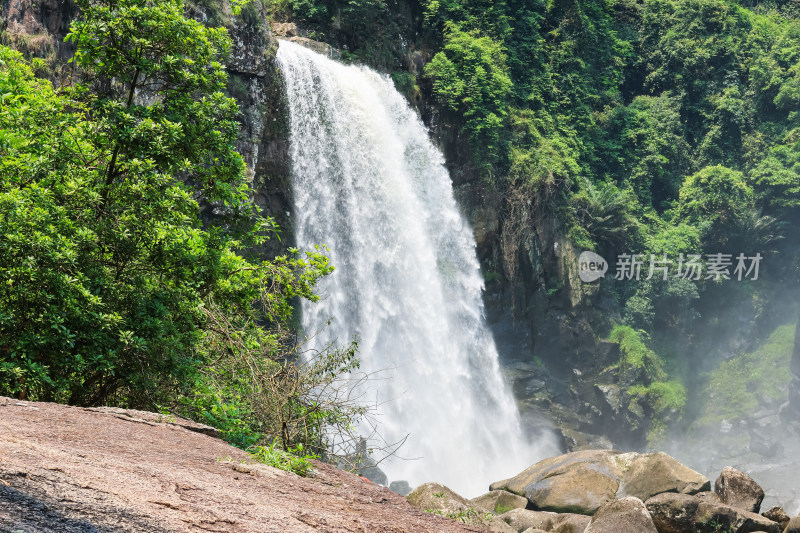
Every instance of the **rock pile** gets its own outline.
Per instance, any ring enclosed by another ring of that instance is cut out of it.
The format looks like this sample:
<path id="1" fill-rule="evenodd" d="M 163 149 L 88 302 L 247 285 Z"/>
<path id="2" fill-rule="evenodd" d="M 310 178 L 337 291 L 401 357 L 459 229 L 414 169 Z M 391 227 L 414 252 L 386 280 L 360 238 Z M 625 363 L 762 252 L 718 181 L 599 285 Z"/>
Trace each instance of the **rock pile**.
<path id="1" fill-rule="evenodd" d="M 778 506 L 758 515 L 765 492 L 751 477 L 731 467 L 725 467 L 711 488 L 710 480 L 664 453 L 624 453 L 606 450 L 585 450 L 543 460 L 510 479 L 492 483 L 490 492 L 468 501 L 442 485 L 430 483 L 420 486 L 408 496 L 408 501 L 418 508 L 503 533 L 685 533 L 689 532 L 718 533 L 800 533 L 800 516 L 792 519 Z"/>

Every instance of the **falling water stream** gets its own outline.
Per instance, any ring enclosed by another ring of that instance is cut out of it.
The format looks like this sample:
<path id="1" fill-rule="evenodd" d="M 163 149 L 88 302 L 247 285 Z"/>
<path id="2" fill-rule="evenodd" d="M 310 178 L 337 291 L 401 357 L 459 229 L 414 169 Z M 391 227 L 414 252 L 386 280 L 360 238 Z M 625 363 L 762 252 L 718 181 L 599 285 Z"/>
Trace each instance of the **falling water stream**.
<path id="1" fill-rule="evenodd" d="M 302 306 L 306 332 L 318 331 L 331 316 L 334 321 L 311 341 L 318 349 L 333 341 L 341 345 L 358 335 L 362 369 L 380 378 L 369 382 L 368 395 L 378 407 L 378 430 L 387 443 L 409 437 L 397 454 L 414 460 L 392 458 L 380 465 L 391 480 L 408 480 L 412 486 L 431 480 L 443 483 L 467 496 L 484 493 L 489 482 L 511 476 L 541 458 L 523 438 L 516 404 L 501 375 L 496 348 L 484 319 L 481 293 L 483 286 L 471 229 L 459 211 L 441 152 L 430 142 L 427 130 L 388 77 L 364 67 L 343 65 L 292 42 L 281 41 L 277 58 L 286 85 L 291 127 L 291 154 L 295 236 L 300 250 L 324 243 L 337 270 L 322 283 L 322 301 Z"/>

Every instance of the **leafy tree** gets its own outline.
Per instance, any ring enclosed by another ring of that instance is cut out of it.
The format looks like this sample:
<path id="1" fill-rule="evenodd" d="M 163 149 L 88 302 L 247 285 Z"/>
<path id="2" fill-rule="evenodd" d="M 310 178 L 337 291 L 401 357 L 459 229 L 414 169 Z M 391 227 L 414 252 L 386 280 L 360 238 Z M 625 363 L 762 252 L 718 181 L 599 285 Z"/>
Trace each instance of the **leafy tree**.
<path id="1" fill-rule="evenodd" d="M 175 402 L 227 353 L 219 343 L 219 315 L 236 327 L 226 330 L 267 361 L 281 360 L 286 354 L 281 325 L 290 321 L 293 297 L 313 298 L 314 282 L 332 269 L 322 254 L 311 253 L 306 261 L 295 254 L 262 262 L 244 257 L 249 246 L 262 242 L 274 228 L 270 220 L 258 216 L 249 200 L 242 159 L 232 148 L 237 132 L 235 103 L 222 94 L 226 76 L 219 61 L 230 46 L 223 30 L 209 29 L 184 17 L 181 2 L 123 1 L 82 3 L 83 19 L 74 23 L 71 38 L 77 46 L 75 85 L 57 92 L 49 83 L 35 78 L 30 66 L 16 52 L 0 47 L 0 357 L 0 393 L 87 405 L 106 403 L 151 407 Z M 226 213 L 219 226 L 202 226 L 198 198 L 213 203 Z"/>
<path id="2" fill-rule="evenodd" d="M 686 221 L 701 228 L 702 240 L 707 250 L 723 251 L 734 231 L 747 219 L 754 208 L 754 197 L 752 188 L 747 184 L 741 172 L 718 165 L 707 167 L 687 178 L 681 188 L 679 201 L 675 215 L 678 221 Z"/>
<path id="3" fill-rule="evenodd" d="M 499 154 L 502 130 L 507 112 L 507 99 L 511 90 L 511 81 L 508 75 L 502 45 L 488 36 L 480 34 L 477 30 L 465 31 L 456 24 L 448 23 L 443 50 L 435 55 L 424 71 L 433 81 L 433 90 L 438 99 L 452 111 L 457 112 L 464 120 L 463 130 L 469 135 L 477 163 L 487 165 L 495 161 Z"/>

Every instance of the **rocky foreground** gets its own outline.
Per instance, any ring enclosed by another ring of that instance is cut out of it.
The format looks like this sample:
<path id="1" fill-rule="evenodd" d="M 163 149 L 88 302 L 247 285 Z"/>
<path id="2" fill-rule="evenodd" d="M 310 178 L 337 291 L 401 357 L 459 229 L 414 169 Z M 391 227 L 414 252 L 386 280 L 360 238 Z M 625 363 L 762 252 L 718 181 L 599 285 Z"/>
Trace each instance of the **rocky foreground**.
<path id="1" fill-rule="evenodd" d="M 460 532 L 481 530 L 413 508 L 403 497 L 359 477 L 318 462 L 314 478 L 304 478 L 254 462 L 249 455 L 212 436 L 213 429 L 188 421 L 146 412 L 107 408 L 85 409 L 53 404 L 20 402 L 0 396 L 0 533 L 196 532 L 355 533 Z"/>
<path id="2" fill-rule="evenodd" d="M 205 531 L 228 532 L 390 532 L 394 533 L 488 531 L 511 533 L 681 533 L 685 532 L 732 533 L 800 533 L 800 517 L 790 518 L 778 507 L 759 514 L 764 492 L 753 479 L 729 467 L 723 470 L 713 487 L 708 479 L 663 453 L 641 454 L 597 450 L 577 452 L 541 461 L 512 478 L 494 483 L 487 494 L 468 501 L 443 486 L 430 482 L 417 488 L 406 498 L 361 478 L 317 462 L 314 477 L 304 478 L 257 463 L 247 454 L 220 441 L 212 428 L 174 417 L 114 408 L 88 409 L 0 398 L 0 532 L 18 533 L 161 532 Z"/>
<path id="3" fill-rule="evenodd" d="M 492 531 L 502 533 L 685 533 L 689 532 L 716 533 L 800 533 L 800 517 L 791 518 L 778 506 L 758 515 L 765 493 L 754 480 L 742 472 L 726 466 L 712 487 L 710 480 L 664 453 L 626 453 L 604 450 L 587 450 L 550 458 L 536 464 L 514 477 L 492 484 L 488 493 L 472 500 L 466 500 L 442 485 L 427 483 L 415 489 L 407 498 L 412 504 L 429 512 L 460 519 L 468 523 L 480 524 Z"/>

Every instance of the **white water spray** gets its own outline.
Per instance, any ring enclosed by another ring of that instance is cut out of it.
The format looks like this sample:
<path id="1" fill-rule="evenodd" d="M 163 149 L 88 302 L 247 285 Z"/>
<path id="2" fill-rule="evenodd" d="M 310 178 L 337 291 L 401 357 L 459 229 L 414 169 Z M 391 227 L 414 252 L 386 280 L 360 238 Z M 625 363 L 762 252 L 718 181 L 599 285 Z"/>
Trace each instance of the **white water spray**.
<path id="1" fill-rule="evenodd" d="M 331 316 L 335 321 L 312 342 L 319 349 L 332 340 L 344 345 L 357 334 L 363 371 L 380 373 L 381 379 L 371 383 L 379 409 L 380 434 L 390 443 L 411 434 L 399 454 L 422 459 L 409 461 L 391 459 L 380 466 L 392 480 L 407 479 L 412 486 L 435 480 L 471 497 L 486 491 L 490 482 L 509 477 L 543 457 L 523 440 L 516 404 L 502 378 L 494 342 L 483 318 L 482 285 L 472 232 L 458 210 L 441 153 L 431 144 L 425 127 L 387 77 L 366 68 L 339 64 L 294 43 L 281 41 L 277 58 L 286 84 L 291 126 L 291 156 L 296 240 L 300 250 L 318 244 L 327 244 L 336 272 L 325 281 L 322 302 L 302 306 L 306 331 L 317 331 Z"/>

